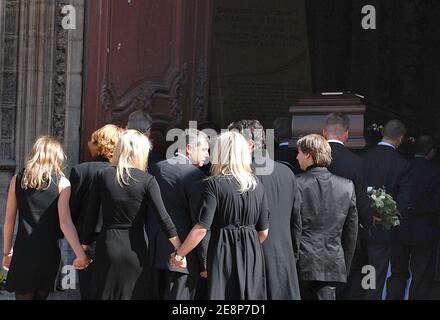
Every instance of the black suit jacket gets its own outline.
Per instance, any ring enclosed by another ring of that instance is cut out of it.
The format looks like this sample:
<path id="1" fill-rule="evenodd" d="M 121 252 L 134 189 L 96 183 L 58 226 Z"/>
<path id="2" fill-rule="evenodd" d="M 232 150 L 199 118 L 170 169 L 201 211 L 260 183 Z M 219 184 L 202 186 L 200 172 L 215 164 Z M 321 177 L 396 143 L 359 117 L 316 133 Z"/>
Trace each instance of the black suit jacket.
<path id="1" fill-rule="evenodd" d="M 411 188 L 410 207 L 407 222 L 402 225 L 403 237 L 406 244 L 418 246 L 434 246 L 438 240 L 440 232 L 439 227 L 437 223 L 440 211 L 440 166 L 422 157 L 414 157 L 410 162 L 409 178 L 411 183 Z"/>
<path id="2" fill-rule="evenodd" d="M 329 171 L 334 174 L 350 180 L 354 183 L 356 194 L 356 200 L 359 219 L 359 222 L 362 228 L 366 230 L 372 225 L 372 219 L 370 207 L 367 195 L 367 188 L 363 172 L 363 161 L 361 157 L 352 152 L 342 144 L 334 142 L 329 142 L 332 150 L 332 160 L 331 164 L 328 168 Z"/>
<path id="3" fill-rule="evenodd" d="M 89 197 L 91 193 L 92 183 L 97 173 L 111 165 L 108 161 L 104 161 L 104 159 L 97 159 L 97 161 L 91 162 L 86 162 L 73 167 L 70 174 L 71 192 L 70 203 L 70 207 L 72 219 L 79 234 L 82 234 L 87 208 L 89 201 Z M 97 224 L 95 229 L 96 233 L 100 232 L 102 225 L 102 214 L 99 214 Z"/>
<path id="4" fill-rule="evenodd" d="M 356 195 L 352 181 L 332 174 L 325 168 L 315 167 L 302 174 L 298 175 L 297 180 L 302 200 L 300 211 L 302 220 L 302 230 L 299 259 L 299 275 L 301 280 L 333 282 L 346 282 L 349 272 L 356 245 L 358 229 L 358 218 L 356 206 Z"/>
<path id="5" fill-rule="evenodd" d="M 379 188 L 385 187 L 386 192 L 391 195 L 397 204 L 397 208 L 405 220 L 410 204 L 410 195 L 411 189 L 409 177 L 409 163 L 400 153 L 390 146 L 382 145 L 377 145 L 363 154 L 364 164 L 364 174 L 367 186 Z M 392 231 L 384 231 L 379 224 L 372 232 L 368 239 L 373 243 L 390 243 Z"/>
<path id="6" fill-rule="evenodd" d="M 281 145 L 275 150 L 274 157 L 275 160 L 284 163 L 288 165 L 295 174 L 298 174 L 303 172 L 300 168 L 300 166 L 297 159 L 296 158 L 298 151 L 286 145 Z"/>
<path id="7" fill-rule="evenodd" d="M 299 210 L 300 204 L 299 192 L 295 176 L 289 167 L 283 164 L 267 159 L 268 164 L 273 165 L 273 173 L 257 175 L 264 187 L 267 203 L 269 207 L 269 233 L 267 238 L 263 244 L 263 250 L 265 257 L 268 298 L 276 300 L 300 300 L 299 286 L 296 265 L 298 258 L 301 233 L 301 218 Z"/>
<path id="8" fill-rule="evenodd" d="M 155 177 L 159 185 L 164 204 L 173 222 L 176 226 L 180 240 L 183 242 L 194 225 L 196 220 L 192 215 L 192 208 L 197 205 L 201 194 L 200 190 L 201 186 L 200 181 L 205 177 L 203 172 L 190 163 L 187 159 L 181 156 L 176 156 L 169 161 L 181 161 L 182 163 L 176 164 L 172 164 L 165 160 L 154 165 L 151 172 Z M 150 248 L 150 257 L 154 264 L 157 268 L 175 271 L 177 270 L 169 266 L 169 258 L 174 249 L 166 236 L 161 230 L 156 217 L 152 214 L 147 215 L 147 232 Z M 197 253 L 191 253 L 188 257 L 188 264 L 189 272 L 196 272 L 200 264 L 197 257 Z"/>

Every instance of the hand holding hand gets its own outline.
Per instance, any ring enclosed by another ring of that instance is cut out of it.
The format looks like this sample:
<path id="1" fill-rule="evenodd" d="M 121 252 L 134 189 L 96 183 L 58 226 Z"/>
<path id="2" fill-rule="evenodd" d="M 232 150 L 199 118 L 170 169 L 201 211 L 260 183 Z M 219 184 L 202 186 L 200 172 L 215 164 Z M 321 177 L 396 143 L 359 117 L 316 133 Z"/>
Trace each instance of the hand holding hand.
<path id="1" fill-rule="evenodd" d="M 177 261 L 175 258 L 175 253 L 172 253 L 170 257 L 170 264 L 173 266 L 177 268 L 183 269 L 187 267 L 187 262 L 186 257 L 181 261 Z"/>
<path id="2" fill-rule="evenodd" d="M 76 258 L 74 261 L 73 266 L 76 268 L 74 269 L 82 270 L 88 267 L 93 261 L 92 259 L 86 256 L 83 258 Z"/>
<path id="3" fill-rule="evenodd" d="M 202 271 L 204 272 L 200 272 L 200 275 L 201 277 L 206 279 L 208 276 L 207 271 Z"/>

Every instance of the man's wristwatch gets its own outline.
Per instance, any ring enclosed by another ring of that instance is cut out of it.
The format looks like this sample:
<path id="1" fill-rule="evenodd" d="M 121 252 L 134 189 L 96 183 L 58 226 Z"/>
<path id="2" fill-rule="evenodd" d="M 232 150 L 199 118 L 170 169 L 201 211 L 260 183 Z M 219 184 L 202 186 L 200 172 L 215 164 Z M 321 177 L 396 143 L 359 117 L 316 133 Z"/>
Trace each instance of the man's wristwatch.
<path id="1" fill-rule="evenodd" d="M 178 254 L 177 251 L 177 249 L 175 252 L 174 259 L 179 262 L 182 262 L 180 261 L 184 260 L 185 257 Z"/>

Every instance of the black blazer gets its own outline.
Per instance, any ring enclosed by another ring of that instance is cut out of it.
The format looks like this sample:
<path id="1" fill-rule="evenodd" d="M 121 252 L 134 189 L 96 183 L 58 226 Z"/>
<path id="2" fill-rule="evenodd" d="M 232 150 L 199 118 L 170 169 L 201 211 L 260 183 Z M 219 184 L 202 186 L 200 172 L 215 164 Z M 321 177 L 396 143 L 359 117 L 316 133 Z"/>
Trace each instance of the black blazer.
<path id="1" fill-rule="evenodd" d="M 71 191 L 70 206 L 72 219 L 79 234 L 83 232 L 85 217 L 89 201 L 89 197 L 91 193 L 92 185 L 93 180 L 98 172 L 110 166 L 109 162 L 102 158 L 98 158 L 96 161 L 83 163 L 73 167 L 70 174 Z M 100 232 L 102 225 L 102 215 L 100 214 L 98 218 L 98 222 L 95 229 L 96 233 Z"/>
<path id="2" fill-rule="evenodd" d="M 269 207 L 269 233 L 267 238 L 263 244 L 263 250 L 265 257 L 268 298 L 275 300 L 300 300 L 299 286 L 296 265 L 298 257 L 301 233 L 301 218 L 299 210 L 300 205 L 299 192 L 295 176 L 288 166 L 269 159 L 267 159 L 267 165 L 273 165 L 273 170 L 272 174 L 257 175 L 264 187 L 267 203 Z"/>
<path id="3" fill-rule="evenodd" d="M 405 220 L 410 204 L 410 195 L 411 189 L 409 177 L 409 163 L 400 153 L 390 146 L 381 145 L 377 145 L 364 153 L 363 157 L 364 161 L 364 174 L 367 186 L 380 188 L 385 187 L 387 193 L 390 194 L 397 203 L 397 207 Z M 383 230 L 381 226 L 376 226 L 368 238 L 370 242 L 377 243 L 389 243 L 391 240 L 391 232 Z M 371 215 L 374 212 L 370 209 Z"/>
<path id="4" fill-rule="evenodd" d="M 422 157 L 414 157 L 410 162 L 409 178 L 411 183 L 411 187 L 410 208 L 408 216 L 407 223 L 402 225 L 402 231 L 405 231 L 403 235 L 405 243 L 418 246 L 433 246 L 438 240 L 440 232 L 438 224 L 438 219 L 440 211 L 440 166 Z"/>
<path id="5" fill-rule="evenodd" d="M 151 172 L 158 182 L 165 207 L 173 222 L 176 226 L 180 240 L 183 242 L 194 225 L 196 220 L 192 215 L 192 207 L 197 205 L 201 194 L 199 190 L 201 186 L 200 182 L 205 176 L 203 172 L 190 163 L 187 159 L 181 156 L 175 156 L 169 161 L 181 161 L 184 163 L 176 164 L 171 164 L 167 160 L 161 161 L 154 165 Z M 162 232 L 155 216 L 156 215 L 147 215 L 147 232 L 150 248 L 150 256 L 151 260 L 157 268 L 175 271 L 177 271 L 169 265 L 169 258 L 174 249 L 165 234 Z M 188 265 L 189 271 L 194 270 L 196 271 L 200 264 L 197 258 L 197 254 L 191 253 L 188 257 Z"/>
<path id="6" fill-rule="evenodd" d="M 301 280 L 335 282 L 346 282 L 349 272 L 356 245 L 358 229 L 358 220 L 355 190 L 352 181 L 332 174 L 326 168 L 315 167 L 302 174 L 298 175 L 297 180 L 302 200 L 300 209 L 302 221 L 302 231 L 299 255 L 299 276 Z"/>
<path id="7" fill-rule="evenodd" d="M 287 164 L 295 174 L 298 174 L 303 172 L 300 168 L 300 166 L 297 159 L 296 158 L 298 152 L 294 148 L 290 148 L 290 147 L 286 145 L 281 145 L 283 146 L 278 146 L 278 147 L 275 151 L 274 155 L 274 159 L 277 161 Z"/>
<path id="8" fill-rule="evenodd" d="M 334 142 L 329 142 L 332 150 L 332 160 L 331 164 L 328 168 L 329 171 L 334 174 L 350 180 L 354 183 L 356 194 L 356 200 L 359 219 L 359 223 L 363 228 L 368 229 L 372 224 L 372 220 L 369 203 L 367 196 L 367 188 L 363 172 L 363 161 L 361 157 L 352 152 L 342 144 Z"/>

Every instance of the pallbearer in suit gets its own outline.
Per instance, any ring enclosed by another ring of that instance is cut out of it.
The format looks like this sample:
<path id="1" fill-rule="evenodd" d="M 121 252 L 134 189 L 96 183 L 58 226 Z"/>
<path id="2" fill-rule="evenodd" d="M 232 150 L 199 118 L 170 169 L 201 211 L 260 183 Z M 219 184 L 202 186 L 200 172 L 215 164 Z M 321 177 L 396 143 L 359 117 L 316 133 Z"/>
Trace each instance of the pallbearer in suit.
<path id="1" fill-rule="evenodd" d="M 302 171 L 296 158 L 298 152 L 293 148 L 289 147 L 289 143 L 292 137 L 292 129 L 291 125 L 292 121 L 291 118 L 285 117 L 275 119 L 273 125 L 274 129 L 274 133 L 277 145 L 274 156 L 274 160 L 281 162 L 288 165 L 295 174 L 301 173 Z"/>
<path id="2" fill-rule="evenodd" d="M 301 218 L 299 212 L 299 192 L 295 176 L 288 166 L 271 160 L 265 149 L 264 129 L 258 120 L 242 120 L 231 124 L 228 130 L 237 130 L 246 138 L 253 153 L 253 167 L 254 171 L 264 187 L 270 214 L 269 223 L 270 233 L 263 245 L 265 259 L 267 286 L 267 298 L 273 300 L 300 300 L 300 292 L 296 264 L 298 260 L 298 252 L 301 233 Z"/>
<path id="3" fill-rule="evenodd" d="M 331 148 L 325 139 L 318 135 L 309 135 L 302 138 L 297 142 L 298 150 L 298 158 L 301 168 L 306 172 L 298 176 L 298 185 L 302 200 L 300 209 L 302 221 L 302 231 L 299 255 L 299 273 L 302 299 L 335 300 L 336 285 L 346 283 L 355 249 L 358 230 L 358 218 L 356 206 L 356 197 L 354 185 L 350 180 L 331 174 L 327 169 L 331 162 Z"/>
<path id="4" fill-rule="evenodd" d="M 120 136 L 125 130 L 112 124 L 108 124 L 93 133 L 88 144 L 89 151 L 94 160 L 91 162 L 86 162 L 73 167 L 70 174 L 70 180 L 72 188 L 72 192 L 70 200 L 70 206 L 72 218 L 79 233 L 82 234 L 83 230 L 87 207 L 89 202 L 89 197 L 91 193 L 92 183 L 98 172 L 110 165 L 109 161 L 113 158 L 114 149 L 118 141 Z M 90 288 L 94 264 L 86 269 L 78 272 L 81 297 L 84 300 L 90 300 Z M 102 226 L 102 215 L 99 214 L 98 220 L 92 242 L 88 248 L 88 255 L 93 258 L 95 243 Z"/>
<path id="5" fill-rule="evenodd" d="M 91 295 L 93 299 L 112 300 L 141 299 L 151 299 L 153 295 L 153 288 L 151 276 L 151 265 L 149 261 L 148 246 L 144 235 L 145 221 L 148 214 L 157 214 L 159 223 L 170 241 L 176 249 L 180 242 L 175 226 L 164 207 L 159 187 L 154 177 L 145 172 L 147 165 L 150 142 L 144 135 L 134 130 L 128 130 L 120 137 L 111 162 L 112 166 L 98 172 L 94 180 L 84 225 L 84 231 L 81 242 L 86 245 L 90 244 L 94 235 L 97 218 L 102 205 L 103 226 L 96 243 L 95 268 L 93 275 Z M 148 209 L 154 206 L 154 210 Z"/>
<path id="6" fill-rule="evenodd" d="M 332 161 L 328 169 L 332 173 L 336 175 L 350 180 L 354 183 L 356 194 L 356 206 L 358 211 L 359 221 L 359 229 L 357 245 L 353 260 L 350 274 L 346 285 L 337 289 L 337 299 L 350 299 L 359 300 L 364 298 L 365 292 L 361 285 L 362 277 L 362 267 L 367 264 L 367 253 L 361 237 L 364 231 L 368 230 L 372 224 L 372 220 L 367 197 L 367 188 L 365 184 L 365 179 L 363 175 L 363 163 L 362 158 L 349 150 L 344 144 L 347 143 L 349 135 L 350 120 L 347 115 L 340 113 L 333 113 L 328 116 L 325 127 L 323 131 L 323 135 L 327 140 L 331 148 L 332 154 Z"/>
<path id="7" fill-rule="evenodd" d="M 197 187 L 205 176 L 200 169 L 208 159 L 209 155 L 208 137 L 202 132 L 194 129 L 186 129 L 178 139 L 178 152 L 174 157 L 160 162 L 153 166 L 152 174 L 155 176 L 160 188 L 163 200 L 166 208 L 177 228 L 180 239 L 185 239 L 195 223 L 196 218 L 191 216 L 191 206 L 198 203 L 197 197 L 202 193 Z M 195 252 L 187 256 L 189 266 L 183 273 L 169 265 L 169 258 L 174 249 L 156 222 L 151 220 L 147 222 L 151 256 L 155 267 L 160 270 L 159 279 L 164 282 L 161 291 L 165 300 L 192 300 L 195 296 L 200 272 L 205 270 L 198 268 L 201 264 Z"/>
<path id="8" fill-rule="evenodd" d="M 433 284 L 435 268 L 435 257 L 437 244 L 439 239 L 440 231 L 438 224 L 438 219 L 440 211 L 440 166 L 431 161 L 435 154 L 435 142 L 430 136 L 422 136 L 417 139 L 415 156 L 411 159 L 409 175 L 411 186 L 410 208 L 406 222 L 402 226 L 402 253 L 401 258 L 398 262 L 402 272 L 410 270 L 412 277 L 409 293 L 409 300 L 426 300 L 432 298 L 431 291 Z M 400 286 L 403 296 L 406 282 L 402 282 Z"/>
<path id="9" fill-rule="evenodd" d="M 387 193 L 392 196 L 397 203 L 397 208 L 403 216 L 404 220 L 407 216 L 410 199 L 409 163 L 396 149 L 402 144 L 406 131 L 405 127 L 399 120 L 391 120 L 385 126 L 383 130 L 383 138 L 381 142 L 366 152 L 363 157 L 364 161 L 364 174 L 367 186 L 379 188 L 385 187 Z M 372 289 L 366 290 L 366 299 L 381 300 L 389 264 L 391 257 L 391 264 L 392 274 L 387 286 L 387 298 L 403 298 L 403 294 L 401 284 L 406 282 L 409 276 L 407 269 L 403 271 L 399 266 L 398 262 L 402 254 L 402 250 L 399 239 L 399 231 L 397 227 L 389 231 L 383 230 L 379 217 L 373 216 L 374 227 L 370 231 L 367 241 L 368 253 L 368 264 L 375 267 L 376 275 L 376 289 Z"/>

